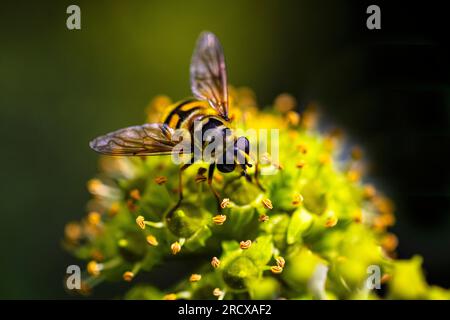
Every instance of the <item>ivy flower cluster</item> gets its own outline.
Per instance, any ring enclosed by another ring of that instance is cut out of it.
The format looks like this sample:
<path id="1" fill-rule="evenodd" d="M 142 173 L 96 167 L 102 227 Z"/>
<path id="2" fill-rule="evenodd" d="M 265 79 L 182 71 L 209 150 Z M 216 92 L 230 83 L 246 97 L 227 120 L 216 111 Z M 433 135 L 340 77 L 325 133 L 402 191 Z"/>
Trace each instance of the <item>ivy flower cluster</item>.
<path id="1" fill-rule="evenodd" d="M 70 222 L 65 226 L 64 248 L 85 263 L 80 294 L 88 294 L 103 282 L 128 282 L 128 288 L 122 297 L 126 299 L 426 299 L 449 299 L 450 294 L 447 290 L 426 284 L 421 266 L 422 258 L 416 255 L 409 260 L 396 260 L 397 237 L 388 230 L 395 223 L 394 204 L 377 188 L 368 182 L 363 152 L 358 147 L 348 148 L 343 133 L 337 129 L 322 133 L 318 128 L 318 113 L 312 103 L 301 114 L 296 111 L 296 100 L 289 94 L 279 94 L 271 107 L 258 109 L 254 93 L 249 88 L 230 88 L 230 109 L 234 126 L 238 128 L 279 129 L 279 156 L 276 163 L 267 153 L 264 166 L 277 169 L 277 174 L 258 177 L 264 191 L 254 183 L 236 174 L 214 173 L 213 182 L 221 198 L 221 212 L 217 211 L 216 199 L 207 186 L 205 165 L 201 163 L 190 166 L 183 174 L 183 202 L 168 218 L 168 212 L 178 200 L 178 181 L 179 167 L 172 163 L 170 156 L 138 157 L 100 157 L 100 174 L 86 183 L 92 199 L 87 203 L 87 215 L 79 221 Z M 148 122 L 158 122 L 164 110 L 170 109 L 171 101 L 167 96 L 157 96 L 147 108 Z M 381 290 L 367 284 L 372 266 L 378 267 Z M 255 166 L 248 173 L 254 175 Z"/>

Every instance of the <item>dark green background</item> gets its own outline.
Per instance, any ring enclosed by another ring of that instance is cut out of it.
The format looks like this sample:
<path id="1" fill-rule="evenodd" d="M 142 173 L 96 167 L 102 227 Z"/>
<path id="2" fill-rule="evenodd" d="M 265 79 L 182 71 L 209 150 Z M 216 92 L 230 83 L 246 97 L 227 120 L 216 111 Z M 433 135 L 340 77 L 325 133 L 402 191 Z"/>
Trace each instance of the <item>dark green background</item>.
<path id="1" fill-rule="evenodd" d="M 373 165 L 372 178 L 398 202 L 398 223 L 395 229 L 400 239 L 399 255 L 406 258 L 417 252 L 425 257 L 428 279 L 435 284 L 450 286 L 448 250 L 450 239 L 448 164 L 450 101 L 448 52 L 440 35 L 439 15 L 445 11 L 438 8 L 382 5 L 382 30 L 370 31 L 365 28 L 366 6 L 359 1 L 240 1 L 76 1 L 2 2 L 0 16 L 0 130 L 2 145 L 0 169 L 1 175 L 0 230 L 0 298 L 66 298 L 62 283 L 66 265 L 76 262 L 60 247 L 65 222 L 80 218 L 85 212 L 85 204 L 89 197 L 84 184 L 95 174 L 98 156 L 88 148 L 88 141 L 97 135 L 122 127 L 143 122 L 145 116 L 143 110 L 153 96 L 164 93 L 178 100 L 189 95 L 188 67 L 195 39 L 202 30 L 211 30 L 219 36 L 225 49 L 230 84 L 250 86 L 256 91 L 260 105 L 269 105 L 277 94 L 288 91 L 298 98 L 301 108 L 310 100 L 320 101 L 329 123 L 340 125 L 359 143 L 365 147 Z M 66 6 L 78 3 L 82 13 L 82 30 L 72 31 L 66 29 Z M 102 289 L 98 296 L 110 296 L 115 292 Z"/>

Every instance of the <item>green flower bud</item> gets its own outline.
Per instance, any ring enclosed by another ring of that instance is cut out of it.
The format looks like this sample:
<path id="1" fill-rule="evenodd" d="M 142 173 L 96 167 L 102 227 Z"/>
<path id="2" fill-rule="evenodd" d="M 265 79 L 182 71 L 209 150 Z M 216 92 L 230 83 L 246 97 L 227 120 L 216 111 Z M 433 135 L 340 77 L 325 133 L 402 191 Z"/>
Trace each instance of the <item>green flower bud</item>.
<path id="1" fill-rule="evenodd" d="M 242 206 L 247 205 L 251 203 L 261 194 L 261 190 L 254 184 L 249 184 L 243 183 L 239 179 L 227 184 L 226 185 L 223 191 L 227 198 L 229 198 L 234 203 L 238 206 Z"/>
<path id="2" fill-rule="evenodd" d="M 267 233 L 272 235 L 273 243 L 274 241 L 274 246 L 280 250 L 284 250 L 286 248 L 287 244 L 286 240 L 288 227 L 290 222 L 290 217 L 286 214 L 275 215 L 271 216 L 269 221 L 261 225 L 261 229 Z"/>
<path id="3" fill-rule="evenodd" d="M 422 258 L 419 256 L 415 256 L 410 260 L 400 260 L 394 262 L 392 273 L 392 278 L 389 282 L 389 287 L 390 297 L 393 299 L 425 299 L 428 287 L 421 269 L 422 265 Z"/>
<path id="4" fill-rule="evenodd" d="M 244 256 L 239 256 L 227 264 L 227 265 L 223 272 L 223 279 L 228 286 L 233 289 L 237 290 L 241 290 L 246 288 L 247 281 L 251 281 L 258 277 L 260 273 L 259 267 L 255 264 L 253 260 L 248 257 Z"/>
<path id="5" fill-rule="evenodd" d="M 265 277 L 266 278 L 247 280 L 247 286 L 249 287 L 249 291 L 251 299 L 262 300 L 269 300 L 274 299 L 278 297 L 280 293 L 280 284 L 277 280 L 273 278 Z"/>
<path id="6" fill-rule="evenodd" d="M 179 209 L 178 209 L 171 215 L 166 217 L 166 221 L 168 228 L 176 237 L 183 238 L 189 238 L 202 227 L 207 224 L 207 214 L 205 210 L 199 208 L 195 208 L 191 205 L 184 205 Z"/>
<path id="7" fill-rule="evenodd" d="M 282 274 L 282 278 L 289 284 L 292 290 L 299 291 L 303 291 L 307 290 L 308 282 L 312 277 L 315 271 L 317 266 L 322 263 L 326 265 L 326 261 L 322 260 L 319 256 L 315 254 L 310 250 L 305 247 L 299 247 L 292 253 L 286 257 L 286 266 Z"/>
<path id="8" fill-rule="evenodd" d="M 304 199 L 304 207 L 309 211 L 318 215 L 324 213 L 327 207 L 327 196 L 326 191 L 322 185 L 315 181 L 313 181 L 304 186 L 301 192 Z"/>
<path id="9" fill-rule="evenodd" d="M 124 237 L 120 239 L 117 243 L 119 250 L 119 252 L 123 259 L 129 262 L 134 262 L 142 260 L 145 256 L 147 252 L 146 240 L 144 234 L 140 232 L 136 231 L 129 231 L 125 233 Z"/>
<path id="10" fill-rule="evenodd" d="M 156 288 L 152 286 L 148 285 L 141 285 L 143 284 L 133 287 L 130 291 L 129 290 L 125 296 L 126 301 L 127 300 L 158 300 L 163 298 L 164 294 L 162 293 Z"/>
<path id="11" fill-rule="evenodd" d="M 296 242 L 301 242 L 301 238 L 303 234 L 310 228 L 313 223 L 314 216 L 308 212 L 303 208 L 298 208 L 293 214 L 291 218 L 287 232 L 287 244 L 293 244 Z"/>

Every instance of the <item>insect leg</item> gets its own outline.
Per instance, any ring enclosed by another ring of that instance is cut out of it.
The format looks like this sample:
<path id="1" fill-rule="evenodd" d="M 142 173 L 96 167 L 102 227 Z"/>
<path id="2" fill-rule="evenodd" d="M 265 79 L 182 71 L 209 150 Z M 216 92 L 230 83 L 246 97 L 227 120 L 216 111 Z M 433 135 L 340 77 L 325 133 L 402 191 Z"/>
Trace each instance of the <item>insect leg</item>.
<path id="1" fill-rule="evenodd" d="M 255 182 L 259 189 L 264 192 L 266 191 L 264 187 L 262 185 L 259 180 L 259 171 L 260 169 L 258 160 L 255 160 Z M 247 160 L 250 162 L 251 158 L 249 154 L 241 150 L 238 150 L 245 158 Z M 247 181 L 250 182 L 252 182 L 251 181 L 250 177 L 246 174 L 245 165 L 244 167 L 243 176 L 246 177 Z M 249 165 L 248 163 L 247 166 L 251 167 L 250 163 Z"/>
<path id="2" fill-rule="evenodd" d="M 183 188 L 182 179 L 182 175 L 184 171 L 185 170 L 190 166 L 191 166 L 192 163 L 187 163 L 189 164 L 185 164 L 180 168 L 179 173 L 179 196 L 178 205 L 180 204 L 183 198 Z"/>
<path id="3" fill-rule="evenodd" d="M 221 208 L 220 203 L 221 205 L 221 200 L 220 196 L 217 191 L 216 191 L 212 185 L 213 176 L 216 165 L 215 163 L 211 163 L 209 167 L 208 174 L 208 184 L 215 197 L 217 201 L 218 209 L 219 212 L 221 212 Z"/>
<path id="4" fill-rule="evenodd" d="M 260 189 L 260 190 L 264 192 L 266 191 L 264 187 L 261 184 L 259 180 L 259 170 L 260 170 L 259 166 L 259 162 L 257 161 L 255 161 L 255 180 L 256 184 Z"/>
<path id="5" fill-rule="evenodd" d="M 243 175 L 242 173 L 238 175 L 233 177 L 230 179 L 229 179 L 224 183 L 223 188 L 224 190 L 232 183 L 240 179 Z"/>
<path id="6" fill-rule="evenodd" d="M 244 177 L 250 184 L 252 181 L 250 174 L 249 176 L 246 170 L 246 165 L 241 165 L 242 171 L 240 175 L 240 177 Z"/>
<path id="7" fill-rule="evenodd" d="M 170 218 L 173 213 L 180 205 L 183 199 L 183 192 L 182 175 L 184 171 L 185 170 L 194 163 L 192 158 L 190 161 L 182 166 L 179 171 L 179 189 L 178 187 L 179 193 L 179 198 L 176 204 L 169 212 L 167 217 Z"/>

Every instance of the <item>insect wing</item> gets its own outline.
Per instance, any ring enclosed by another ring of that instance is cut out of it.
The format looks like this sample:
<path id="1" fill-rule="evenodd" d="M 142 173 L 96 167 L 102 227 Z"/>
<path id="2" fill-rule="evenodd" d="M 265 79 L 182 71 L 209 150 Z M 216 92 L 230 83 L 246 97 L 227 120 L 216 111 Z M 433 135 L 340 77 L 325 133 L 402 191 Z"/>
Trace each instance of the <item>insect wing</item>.
<path id="1" fill-rule="evenodd" d="M 155 155 L 170 154 L 175 146 L 180 141 L 173 141 L 174 130 L 165 124 L 153 123 L 137 126 L 133 126 L 121 129 L 96 138 L 90 142 L 90 147 L 97 152 L 108 155 L 116 155 L 127 156 L 140 155 L 144 156 L 149 155 Z"/>
<path id="2" fill-rule="evenodd" d="M 203 100 L 207 100 L 211 106 L 217 111 L 219 115 L 228 120 L 228 100 L 227 77 L 225 61 L 222 47 L 218 39 L 213 33 L 207 32 L 203 32 L 200 36 L 198 40 L 192 57 L 190 69 L 191 87 L 192 92 L 197 99 Z"/>

